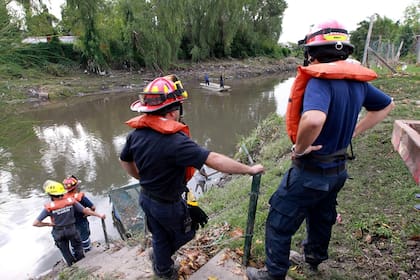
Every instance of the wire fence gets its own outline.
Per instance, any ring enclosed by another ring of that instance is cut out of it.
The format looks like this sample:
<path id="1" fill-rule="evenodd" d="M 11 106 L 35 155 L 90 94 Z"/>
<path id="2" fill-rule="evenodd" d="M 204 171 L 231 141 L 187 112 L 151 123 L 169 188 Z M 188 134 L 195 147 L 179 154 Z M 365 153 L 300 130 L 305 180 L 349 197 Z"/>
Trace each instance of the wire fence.
<path id="1" fill-rule="evenodd" d="M 369 47 L 380 56 L 390 65 L 391 65 L 395 66 L 399 64 L 400 52 L 402 48 L 404 43 L 403 41 L 398 44 L 393 43 L 388 40 L 387 41 L 378 40 L 374 41 L 371 41 Z M 375 56 L 373 55 L 369 55 L 368 53 L 368 63 L 371 65 L 375 65 L 379 67 L 383 66 L 382 65 L 381 61 Z"/>

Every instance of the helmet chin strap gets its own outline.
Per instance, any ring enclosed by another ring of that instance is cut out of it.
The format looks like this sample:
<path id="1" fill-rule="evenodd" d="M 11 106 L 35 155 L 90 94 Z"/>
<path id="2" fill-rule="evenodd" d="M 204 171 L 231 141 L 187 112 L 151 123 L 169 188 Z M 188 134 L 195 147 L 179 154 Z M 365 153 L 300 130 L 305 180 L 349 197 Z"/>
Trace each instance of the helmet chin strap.
<path id="1" fill-rule="evenodd" d="M 181 102 L 179 112 L 179 120 L 178 121 L 182 123 L 184 123 L 183 120 L 183 106 Z"/>
<path id="2" fill-rule="evenodd" d="M 315 60 L 313 58 L 309 56 L 308 50 L 305 50 L 304 55 L 304 59 L 303 66 L 307 66 Z"/>

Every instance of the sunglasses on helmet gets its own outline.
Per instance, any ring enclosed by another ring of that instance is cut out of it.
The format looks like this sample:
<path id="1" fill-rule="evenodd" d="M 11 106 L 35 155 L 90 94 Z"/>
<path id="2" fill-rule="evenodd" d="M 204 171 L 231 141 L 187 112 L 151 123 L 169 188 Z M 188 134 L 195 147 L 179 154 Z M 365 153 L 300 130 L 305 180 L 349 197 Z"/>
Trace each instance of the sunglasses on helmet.
<path id="1" fill-rule="evenodd" d="M 175 99 L 175 100 L 179 97 L 183 97 L 185 98 L 187 94 L 185 90 L 182 87 L 182 86 L 179 81 L 176 81 L 175 84 L 177 88 L 175 91 L 169 93 L 157 92 L 156 93 L 144 92 L 138 96 L 142 104 L 146 105 L 153 106 L 161 104 L 167 100 L 170 99 Z"/>

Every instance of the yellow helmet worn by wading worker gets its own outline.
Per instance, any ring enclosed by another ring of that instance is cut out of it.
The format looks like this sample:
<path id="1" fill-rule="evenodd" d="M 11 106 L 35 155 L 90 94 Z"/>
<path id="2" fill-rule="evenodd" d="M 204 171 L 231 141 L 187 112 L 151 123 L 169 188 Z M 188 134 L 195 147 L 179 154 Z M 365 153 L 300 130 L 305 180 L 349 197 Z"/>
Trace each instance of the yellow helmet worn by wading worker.
<path id="1" fill-rule="evenodd" d="M 52 180 L 48 180 L 44 183 L 43 187 L 46 193 L 53 196 L 58 196 L 63 195 L 67 192 L 62 184 L 58 182 Z"/>
<path id="2" fill-rule="evenodd" d="M 65 188 L 67 191 L 71 191 L 75 189 L 81 182 L 78 178 L 73 175 L 72 175 L 70 176 L 69 176 L 63 180 L 63 184 Z"/>
<path id="3" fill-rule="evenodd" d="M 133 111 L 144 113 L 148 113 L 155 112 L 177 102 L 182 103 L 188 96 L 187 92 L 184 89 L 180 80 L 174 75 L 168 75 L 168 76 L 156 78 L 145 87 L 143 92 L 139 96 L 140 99 L 131 104 L 130 109 Z"/>

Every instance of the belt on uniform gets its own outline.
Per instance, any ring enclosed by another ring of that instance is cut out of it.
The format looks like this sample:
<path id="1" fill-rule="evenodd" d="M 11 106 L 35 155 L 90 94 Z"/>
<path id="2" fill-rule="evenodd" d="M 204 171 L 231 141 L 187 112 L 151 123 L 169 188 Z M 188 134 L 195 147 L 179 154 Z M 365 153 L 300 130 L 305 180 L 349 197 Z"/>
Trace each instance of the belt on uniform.
<path id="1" fill-rule="evenodd" d="M 55 229 L 60 230 L 64 229 L 68 229 L 73 227 L 76 225 L 74 224 L 70 224 L 68 225 L 59 226 L 55 225 L 54 228 Z"/>
<path id="2" fill-rule="evenodd" d="M 173 200 L 161 198 L 144 189 L 142 189 L 141 192 L 143 195 L 157 202 L 167 204 L 171 204 L 179 201 L 181 199 L 179 198 Z"/>
<path id="3" fill-rule="evenodd" d="M 312 173 L 314 173 L 322 175 L 336 175 L 340 173 L 346 169 L 346 167 L 345 163 L 339 165 L 334 167 L 324 168 L 305 164 L 298 160 L 293 160 L 293 165 L 297 167 L 302 170 Z"/>

